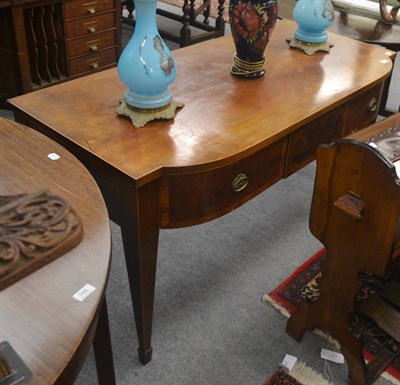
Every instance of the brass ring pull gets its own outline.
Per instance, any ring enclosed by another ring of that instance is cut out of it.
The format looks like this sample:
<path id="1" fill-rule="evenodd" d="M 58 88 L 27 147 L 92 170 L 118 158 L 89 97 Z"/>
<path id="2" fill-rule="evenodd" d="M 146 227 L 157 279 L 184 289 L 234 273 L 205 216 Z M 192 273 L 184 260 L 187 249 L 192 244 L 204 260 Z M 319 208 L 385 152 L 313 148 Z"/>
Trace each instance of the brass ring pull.
<path id="1" fill-rule="evenodd" d="M 232 183 L 232 188 L 234 192 L 239 192 L 245 189 L 248 184 L 248 178 L 246 174 L 243 173 L 239 173 L 234 179 Z"/>
<path id="2" fill-rule="evenodd" d="M 370 101 L 368 105 L 368 109 L 370 112 L 374 112 L 377 108 L 378 104 L 376 97 L 373 97 Z"/>

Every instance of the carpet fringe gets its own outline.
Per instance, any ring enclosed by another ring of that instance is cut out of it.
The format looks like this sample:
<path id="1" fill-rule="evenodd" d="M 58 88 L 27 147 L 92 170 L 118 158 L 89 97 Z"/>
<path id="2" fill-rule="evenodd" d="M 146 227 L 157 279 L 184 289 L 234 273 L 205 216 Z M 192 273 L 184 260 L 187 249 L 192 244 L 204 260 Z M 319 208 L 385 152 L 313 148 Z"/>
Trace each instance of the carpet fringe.
<path id="1" fill-rule="evenodd" d="M 386 372 L 382 372 L 380 376 L 396 385 L 400 385 L 400 381 L 398 380 L 390 374 Z"/>
<path id="2" fill-rule="evenodd" d="M 281 314 L 288 318 L 290 317 L 290 314 L 287 309 L 280 305 L 275 301 L 267 294 L 264 294 L 262 298 L 263 301 L 268 303 L 272 305 L 275 308 L 280 311 Z"/>
<path id="3" fill-rule="evenodd" d="M 295 379 L 303 384 L 312 385 L 334 385 L 327 380 L 321 375 L 313 370 L 313 369 L 309 367 L 304 363 L 300 361 L 297 361 L 293 369 L 288 373 Z"/>
<path id="4" fill-rule="evenodd" d="M 289 318 L 291 314 L 282 306 L 272 299 L 269 294 L 262 295 L 262 300 L 268 303 L 278 310 L 281 314 L 287 318 Z M 332 345 L 338 349 L 340 349 L 340 344 L 334 339 L 329 335 L 317 329 L 312 332 L 323 338 Z M 400 381 L 390 374 L 386 372 L 382 372 L 380 376 L 396 385 L 400 385 Z M 329 385 L 329 382 L 324 382 L 318 383 L 320 382 L 311 383 L 305 382 L 308 385 Z M 296 365 L 290 373 L 290 375 L 300 382 L 304 382 L 303 381 L 295 377 L 296 376 L 291 373 L 296 369 Z M 300 362 L 299 364 L 306 366 Z M 316 374 L 320 376 L 317 372 Z"/>
<path id="5" fill-rule="evenodd" d="M 271 298 L 269 294 L 265 294 L 264 296 L 263 294 L 262 300 L 270 304 L 275 308 L 280 311 L 281 314 L 288 318 L 290 317 L 290 314 L 288 310 L 279 304 L 274 300 Z M 317 329 L 316 328 L 313 332 L 326 340 L 332 345 L 340 350 L 340 346 L 338 342 L 329 335 Z"/>

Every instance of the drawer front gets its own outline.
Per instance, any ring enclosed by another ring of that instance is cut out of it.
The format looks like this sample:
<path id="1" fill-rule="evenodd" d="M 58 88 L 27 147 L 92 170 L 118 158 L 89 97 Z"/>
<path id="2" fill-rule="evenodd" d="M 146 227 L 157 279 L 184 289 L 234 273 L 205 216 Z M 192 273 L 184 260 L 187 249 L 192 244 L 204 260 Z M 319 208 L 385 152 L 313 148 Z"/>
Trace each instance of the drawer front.
<path id="1" fill-rule="evenodd" d="M 346 108 L 346 119 L 344 125 L 344 129 L 343 136 L 346 136 L 375 122 L 378 114 L 383 88 L 383 82 L 373 88 L 347 103 Z"/>
<path id="2" fill-rule="evenodd" d="M 289 176 L 290 175 L 312 161 L 315 157 L 316 150 L 321 143 L 329 144 L 341 136 L 344 119 L 345 106 L 340 106 L 312 122 L 302 127 L 290 134 L 289 139 L 289 143 L 285 176 Z"/>
<path id="3" fill-rule="evenodd" d="M 110 49 L 98 52 L 75 59 L 73 59 L 69 62 L 70 68 L 70 76 L 88 72 L 93 72 L 117 62 L 117 57 L 116 48 Z"/>
<path id="4" fill-rule="evenodd" d="M 106 32 L 95 35 L 68 41 L 67 46 L 68 57 L 70 58 L 81 55 L 95 52 L 102 49 L 114 46 L 117 44 L 116 39 L 116 33 L 114 29 L 110 31 Z"/>
<path id="5" fill-rule="evenodd" d="M 97 14 L 103 12 L 112 10 L 116 7 L 113 0 L 74 0 L 72 1 L 66 1 L 64 9 L 65 19 L 66 20 L 74 18 L 78 18 Z"/>
<path id="6" fill-rule="evenodd" d="M 220 216 L 239 206 L 282 178 L 283 174 L 283 164 L 285 156 L 286 139 L 282 139 L 277 142 L 237 162 L 218 168 L 194 174 L 172 175 L 165 175 L 162 180 L 161 217 L 161 227 L 166 228 L 180 227 L 202 223 Z"/>
<path id="7" fill-rule="evenodd" d="M 66 24 L 66 37 L 68 38 L 81 37 L 95 34 L 95 33 L 104 31 L 108 29 L 115 28 L 116 26 L 115 13 L 110 13 L 99 15 L 95 15 L 90 17 L 68 22 Z"/>

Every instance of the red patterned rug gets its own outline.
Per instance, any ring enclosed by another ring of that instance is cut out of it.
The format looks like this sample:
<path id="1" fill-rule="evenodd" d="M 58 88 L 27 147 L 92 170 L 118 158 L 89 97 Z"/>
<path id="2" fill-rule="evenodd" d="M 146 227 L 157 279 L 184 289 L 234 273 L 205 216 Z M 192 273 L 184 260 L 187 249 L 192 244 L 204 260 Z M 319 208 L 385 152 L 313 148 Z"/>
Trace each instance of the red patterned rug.
<path id="1" fill-rule="evenodd" d="M 305 300 L 312 301 L 317 300 L 319 295 L 318 288 L 318 280 L 320 276 L 320 260 L 325 254 L 325 248 L 317 253 L 299 267 L 283 282 L 275 289 L 265 297 L 266 301 L 279 308 L 285 313 L 293 314 L 297 309 L 300 303 Z M 364 341 L 364 356 L 367 360 L 371 360 L 375 354 L 379 353 L 382 349 L 390 343 L 394 343 L 400 350 L 400 344 L 384 333 L 368 320 L 353 316 L 351 327 L 353 333 Z M 362 284 L 362 289 L 360 292 L 364 296 L 381 288 L 384 283 L 370 275 L 364 274 L 360 276 Z M 386 378 L 396 383 L 400 383 L 400 359 L 397 359 L 386 371 Z"/>
<path id="2" fill-rule="evenodd" d="M 295 379 L 288 374 L 285 370 L 281 369 L 280 369 L 263 385 L 303 385 Z"/>

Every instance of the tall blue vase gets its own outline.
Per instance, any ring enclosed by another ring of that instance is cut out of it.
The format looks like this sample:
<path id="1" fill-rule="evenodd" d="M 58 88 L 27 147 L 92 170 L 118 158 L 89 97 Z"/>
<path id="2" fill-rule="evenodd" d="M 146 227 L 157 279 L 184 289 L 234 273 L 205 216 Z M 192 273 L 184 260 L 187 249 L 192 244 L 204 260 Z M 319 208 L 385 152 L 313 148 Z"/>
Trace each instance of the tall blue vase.
<path id="1" fill-rule="evenodd" d="M 298 0 L 293 12 L 293 19 L 297 22 L 298 27 L 294 34 L 295 38 L 303 42 L 318 44 L 323 43 L 327 41 L 327 34 L 326 29 L 333 23 L 334 15 L 334 9 L 331 0 Z"/>
<path id="2" fill-rule="evenodd" d="M 155 110 L 164 108 L 168 106 L 172 99 L 171 95 L 167 87 L 173 82 L 176 76 L 176 64 L 173 55 L 160 36 L 158 30 L 156 20 L 156 14 L 157 0 L 135 0 L 136 20 L 135 30 L 131 39 L 123 51 L 118 62 L 118 73 L 121 80 L 128 88 L 124 95 L 125 102 L 132 107 L 143 110 Z"/>

